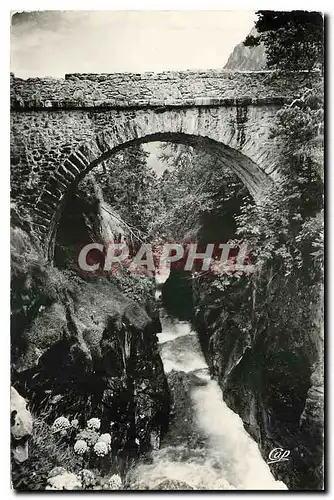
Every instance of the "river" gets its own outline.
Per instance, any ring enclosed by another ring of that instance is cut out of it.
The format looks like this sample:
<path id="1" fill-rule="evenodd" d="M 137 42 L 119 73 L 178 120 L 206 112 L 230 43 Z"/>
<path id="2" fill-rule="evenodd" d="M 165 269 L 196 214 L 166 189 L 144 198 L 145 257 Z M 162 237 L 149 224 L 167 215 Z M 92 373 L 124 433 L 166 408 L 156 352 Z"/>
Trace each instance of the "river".
<path id="1" fill-rule="evenodd" d="M 161 306 L 160 312 L 162 331 L 159 335 L 160 353 L 174 400 L 185 393 L 183 402 L 177 401 L 174 418 L 170 425 L 171 429 L 170 436 L 163 440 L 161 447 L 152 453 L 152 462 L 137 465 L 131 473 L 133 489 L 176 489 L 213 490 L 284 490 L 288 488 L 281 482 L 275 480 L 262 456 L 256 443 L 246 431 L 239 416 L 229 409 L 223 400 L 221 390 L 216 382 L 210 378 L 207 366 L 196 335 L 188 322 L 169 317 Z M 160 291 L 155 295 L 159 301 Z"/>

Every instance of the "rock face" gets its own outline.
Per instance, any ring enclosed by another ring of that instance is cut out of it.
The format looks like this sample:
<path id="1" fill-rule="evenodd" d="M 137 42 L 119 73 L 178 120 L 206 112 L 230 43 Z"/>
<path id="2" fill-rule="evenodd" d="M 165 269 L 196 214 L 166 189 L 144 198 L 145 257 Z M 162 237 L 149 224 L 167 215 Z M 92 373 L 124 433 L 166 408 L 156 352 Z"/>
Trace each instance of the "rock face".
<path id="1" fill-rule="evenodd" d="M 124 426 L 128 437 L 132 432 L 140 441 L 140 449 L 146 451 L 150 446 L 150 436 L 152 432 L 160 434 L 168 420 L 168 390 L 157 346 L 156 330 L 144 309 L 131 300 L 127 300 L 120 292 L 105 279 L 97 277 L 89 283 L 83 282 L 78 285 L 76 297 L 65 304 L 53 304 L 40 313 L 32 323 L 31 328 L 23 334 L 23 342 L 26 347 L 13 364 L 18 382 L 28 387 L 32 405 L 39 410 L 43 409 L 51 421 L 59 415 L 63 415 L 84 421 L 93 416 L 98 416 L 107 432 L 112 421 Z"/>
<path id="2" fill-rule="evenodd" d="M 210 299 L 202 283 L 202 288 L 196 290 L 194 299 L 195 309 L 194 325 L 199 333 L 201 344 L 212 376 L 218 381 L 222 391 L 224 400 L 232 410 L 240 415 L 246 429 L 257 442 L 264 458 L 267 462 L 269 454 L 275 447 L 291 451 L 289 461 L 270 464 L 271 470 L 275 477 L 285 482 L 289 489 L 317 490 L 323 488 L 323 341 L 321 335 L 321 305 L 314 317 L 314 323 L 310 331 L 305 331 L 301 325 L 294 328 L 276 324 L 275 320 L 265 325 L 252 326 L 252 302 L 254 297 L 244 294 L 235 314 L 231 315 L 228 309 L 228 301 L 237 305 L 239 295 L 234 296 L 233 290 L 226 296 L 218 301 Z M 245 317 L 249 317 L 249 324 L 244 321 Z M 246 282 L 242 285 L 247 289 Z"/>
<path id="3" fill-rule="evenodd" d="M 191 283 L 191 272 L 171 267 L 171 272 L 162 289 L 162 299 L 165 307 L 169 314 L 176 317 L 181 320 L 188 320 L 192 317 L 193 307 L 193 303 Z"/>
<path id="4" fill-rule="evenodd" d="M 169 490 L 167 491 L 175 490 L 179 490 L 183 491 L 188 490 L 193 490 L 195 489 L 188 484 L 188 483 L 180 481 L 166 479 L 168 480 L 163 481 L 159 484 L 157 485 L 156 490 Z"/>
<path id="5" fill-rule="evenodd" d="M 119 434 L 120 446 L 137 439 L 136 447 L 139 454 L 151 449 L 151 437 L 162 436 L 168 423 L 169 407 L 169 391 L 158 349 L 158 341 L 156 333 L 162 331 L 159 319 L 149 294 L 140 296 L 140 301 L 136 302 L 123 293 L 111 278 L 104 276 L 80 276 L 73 266 L 69 269 L 77 242 L 88 240 L 87 232 L 95 230 L 96 234 L 91 237 L 97 241 L 102 238 L 107 221 L 101 221 L 94 212 L 98 204 L 93 201 L 86 206 L 86 213 L 78 211 L 76 221 L 71 209 L 71 238 L 77 230 L 75 243 L 62 258 L 65 269 L 60 270 L 45 262 L 38 246 L 34 241 L 33 234 L 14 226 L 12 233 L 12 380 L 20 392 L 28 397 L 34 413 L 45 415 L 48 423 L 62 415 L 83 423 L 92 417 L 100 418 L 103 432 L 110 432 L 110 423 L 114 422 Z M 84 218 L 83 213 L 89 226 L 75 223 Z M 67 240 L 62 238 L 61 242 L 66 246 Z M 89 225 L 95 219 L 95 228 Z"/>
<path id="6" fill-rule="evenodd" d="M 252 71 L 260 71 L 266 69 L 266 56 L 265 49 L 263 44 L 253 47 L 246 47 L 242 41 L 235 47 L 230 55 L 226 64 L 224 67 L 225 70 Z M 255 28 L 253 28 L 250 33 L 250 35 L 255 36 L 258 34 Z"/>
<path id="7" fill-rule="evenodd" d="M 33 423 L 31 412 L 27 408 L 27 402 L 17 391 L 14 387 L 11 387 L 11 396 L 10 400 L 11 412 L 11 429 L 12 451 L 14 460 L 18 463 L 24 462 L 28 457 L 28 440 L 31 435 Z"/>

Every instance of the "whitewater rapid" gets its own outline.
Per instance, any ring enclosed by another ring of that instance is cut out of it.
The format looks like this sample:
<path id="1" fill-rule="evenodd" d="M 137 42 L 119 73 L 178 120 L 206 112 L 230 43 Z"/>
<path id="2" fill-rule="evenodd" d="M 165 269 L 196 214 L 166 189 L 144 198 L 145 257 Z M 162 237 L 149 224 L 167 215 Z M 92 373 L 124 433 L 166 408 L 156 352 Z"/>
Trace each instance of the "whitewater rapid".
<path id="1" fill-rule="evenodd" d="M 203 435 L 205 444 L 191 449 L 181 441 L 172 446 L 163 446 L 152 454 L 152 463 L 139 465 L 135 470 L 137 488 L 159 489 L 159 485 L 167 480 L 181 484 L 187 484 L 191 489 L 208 490 L 286 490 L 284 483 L 275 480 L 268 466 L 262 457 L 256 443 L 246 431 L 239 416 L 229 409 L 222 398 L 222 393 L 217 383 L 210 379 L 207 366 L 198 341 L 196 333 L 192 331 L 189 323 L 169 318 L 165 311 L 160 309 L 162 331 L 159 335 L 160 353 L 166 374 L 175 372 L 193 375 L 201 382 L 190 387 L 190 397 L 193 404 L 194 420 L 199 432 Z"/>

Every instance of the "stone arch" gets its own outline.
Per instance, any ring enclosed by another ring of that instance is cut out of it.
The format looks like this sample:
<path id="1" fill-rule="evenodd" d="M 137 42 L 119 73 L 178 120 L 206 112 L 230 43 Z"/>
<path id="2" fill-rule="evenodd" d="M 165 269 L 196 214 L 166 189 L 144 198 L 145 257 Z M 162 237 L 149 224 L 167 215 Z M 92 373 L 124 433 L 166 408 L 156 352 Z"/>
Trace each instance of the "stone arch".
<path id="1" fill-rule="evenodd" d="M 220 140 L 222 133 L 217 139 L 217 132 L 206 119 L 206 125 L 201 124 L 198 115 L 188 117 L 186 112 L 161 113 L 155 112 L 146 113 L 126 122 L 122 121 L 111 124 L 87 143 L 81 144 L 68 156 L 66 160 L 55 169 L 40 193 L 35 206 L 33 224 L 44 245 L 48 258 L 53 259 L 53 250 L 57 224 L 66 201 L 66 196 L 70 188 L 77 184 L 90 171 L 103 160 L 131 145 L 155 141 L 163 141 L 180 143 L 202 148 L 208 151 L 218 159 L 222 166 L 229 166 L 243 182 L 257 203 L 263 198 L 273 181 L 257 163 L 240 151 L 247 141 L 243 139 L 238 149 L 238 138 L 233 139 L 233 133 L 227 142 L 236 146 L 238 150 Z"/>

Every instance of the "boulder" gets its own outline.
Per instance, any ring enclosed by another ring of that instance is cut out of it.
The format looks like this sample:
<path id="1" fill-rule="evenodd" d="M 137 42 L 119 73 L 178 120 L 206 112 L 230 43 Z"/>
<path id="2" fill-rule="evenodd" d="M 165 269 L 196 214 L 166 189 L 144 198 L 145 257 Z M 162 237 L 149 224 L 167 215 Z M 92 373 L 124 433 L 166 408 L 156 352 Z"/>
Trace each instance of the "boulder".
<path id="1" fill-rule="evenodd" d="M 33 426 L 33 422 L 31 413 L 27 408 L 27 402 L 18 392 L 14 387 L 11 387 L 11 396 L 10 400 L 11 410 L 11 444 L 13 457 L 16 462 L 21 463 L 28 459 L 28 440 L 31 435 Z"/>

